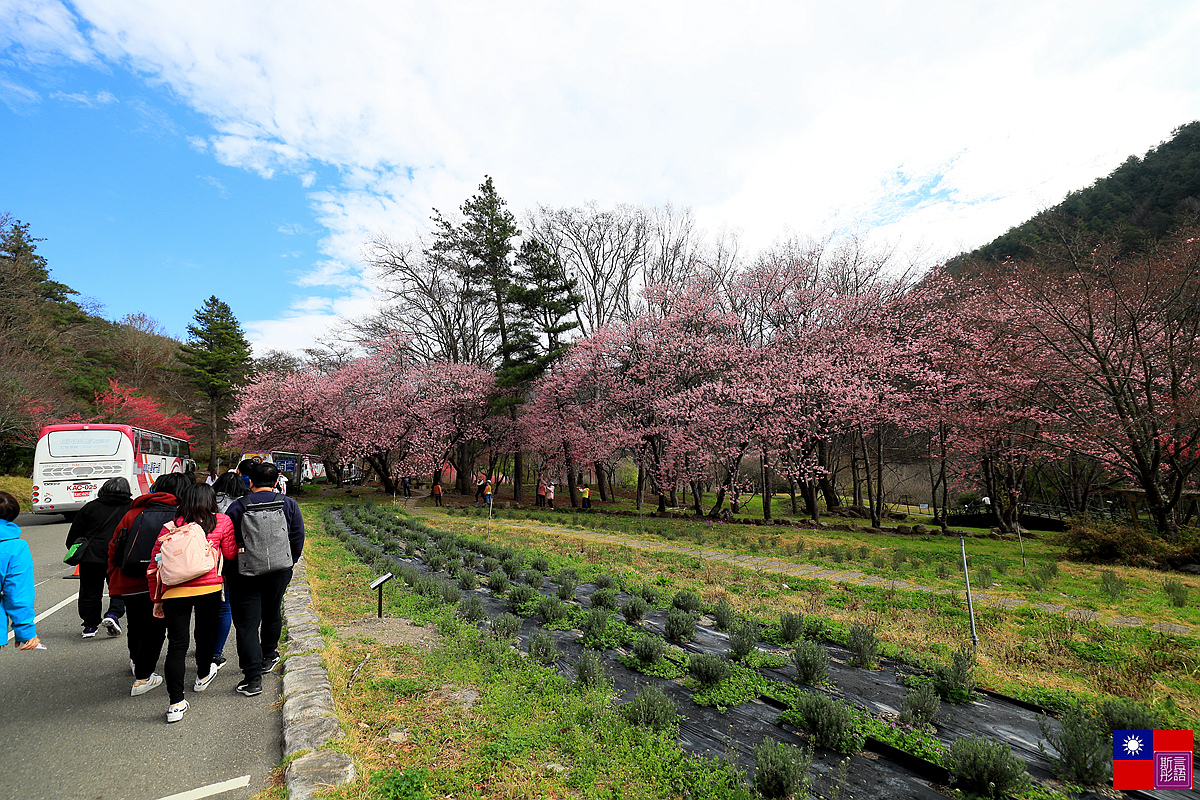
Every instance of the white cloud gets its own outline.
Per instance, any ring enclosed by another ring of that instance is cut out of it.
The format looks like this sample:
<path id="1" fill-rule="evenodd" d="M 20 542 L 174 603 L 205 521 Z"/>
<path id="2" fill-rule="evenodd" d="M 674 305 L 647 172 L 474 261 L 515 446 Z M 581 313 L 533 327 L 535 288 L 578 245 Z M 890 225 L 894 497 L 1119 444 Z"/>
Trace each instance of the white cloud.
<path id="1" fill-rule="evenodd" d="M 94 94 L 89 94 L 85 92 L 75 93 L 67 93 L 59 91 L 54 92 L 50 97 L 63 100 L 77 104 L 93 108 L 119 102 L 114 94 L 106 90 L 103 90 Z"/>
<path id="2" fill-rule="evenodd" d="M 78 0 L 73 7 L 86 25 L 86 39 L 59 3 L 23 1 L 4 33 L 31 52 L 84 61 L 97 52 L 105 63 L 133 69 L 210 120 L 212 133 L 192 146 L 209 151 L 222 164 L 299 181 L 324 232 L 322 258 L 297 285 L 365 288 L 358 259 L 363 240 L 383 230 L 404 238 L 425 225 L 432 207 L 452 212 L 489 173 L 513 209 L 585 202 L 673 203 L 691 207 L 708 228 L 738 227 L 749 250 L 766 244 L 786 229 L 821 235 L 833 228 L 876 227 L 875 237 L 893 237 L 944 255 L 982 243 L 1168 136 L 1172 127 L 1200 117 L 1200 5 L 1182 0 L 1137 5 L 1120 0 L 1018 0 L 1003 4 L 856 1 L 729 4 L 706 2 L 499 5 L 479 2 L 330 4 L 321 0 L 215 0 L 201 5 L 132 0 Z"/>
<path id="3" fill-rule="evenodd" d="M 376 309 L 376 298 L 370 291 L 360 288 L 345 296 L 336 298 L 314 297 L 295 297 L 288 311 L 281 318 L 244 322 L 243 327 L 256 353 L 260 355 L 268 350 L 296 351 L 312 346 L 323 336 L 343 320 L 360 317 Z"/>

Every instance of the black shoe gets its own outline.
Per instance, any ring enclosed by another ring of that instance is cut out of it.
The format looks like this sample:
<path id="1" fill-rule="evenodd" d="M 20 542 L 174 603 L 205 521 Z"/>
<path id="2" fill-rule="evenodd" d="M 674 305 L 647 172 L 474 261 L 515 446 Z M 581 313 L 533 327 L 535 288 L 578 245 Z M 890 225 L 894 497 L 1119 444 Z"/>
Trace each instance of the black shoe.
<path id="1" fill-rule="evenodd" d="M 219 670 L 227 663 L 228 663 L 228 659 L 221 655 L 217 655 L 212 659 L 212 663 L 215 668 Z"/>
<path id="2" fill-rule="evenodd" d="M 237 692 L 245 696 L 250 697 L 256 696 L 262 693 L 261 677 L 256 677 L 243 680 L 236 688 Z"/>
<path id="3" fill-rule="evenodd" d="M 265 660 L 262 666 L 261 674 L 267 674 L 273 672 L 278 667 L 281 662 L 281 658 L 277 655 L 272 658 Z"/>

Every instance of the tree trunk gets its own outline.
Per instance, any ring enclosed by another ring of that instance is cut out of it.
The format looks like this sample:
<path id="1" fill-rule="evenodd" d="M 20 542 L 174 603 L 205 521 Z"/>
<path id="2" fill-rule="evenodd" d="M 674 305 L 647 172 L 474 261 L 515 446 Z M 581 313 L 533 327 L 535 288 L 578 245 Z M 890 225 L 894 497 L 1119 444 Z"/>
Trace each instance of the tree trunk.
<path id="1" fill-rule="evenodd" d="M 814 524 L 820 524 L 820 516 L 819 505 L 817 495 L 817 483 L 814 481 L 806 483 L 806 502 L 810 508 L 810 513 Z"/>
<path id="2" fill-rule="evenodd" d="M 875 459 L 876 463 L 875 504 L 872 513 L 872 517 L 875 527 L 881 527 L 884 511 L 883 463 L 883 440 L 882 425 L 876 431 L 876 446 Z"/>
<path id="3" fill-rule="evenodd" d="M 827 509 L 831 511 L 841 507 L 841 501 L 829 477 L 832 473 L 828 465 L 828 452 L 827 443 L 823 440 L 818 440 L 818 464 L 825 471 L 818 480 L 818 485 L 826 503 Z"/>
<path id="4" fill-rule="evenodd" d="M 789 490 L 791 502 L 791 512 L 794 517 L 798 514 L 796 486 L 797 482 L 794 478 L 789 478 Z"/>
<path id="5" fill-rule="evenodd" d="M 645 475 L 644 467 L 639 461 L 635 495 L 635 506 L 639 511 L 642 507 Z"/>
<path id="6" fill-rule="evenodd" d="M 700 481 L 692 481 L 692 487 L 693 503 L 697 518 L 703 516 L 702 501 L 702 486 Z"/>
<path id="7" fill-rule="evenodd" d="M 875 493 L 873 489 L 870 458 L 866 436 L 860 432 L 859 436 L 865 468 L 866 486 L 868 507 L 871 515 L 872 526 L 877 528 L 881 526 L 881 520 L 877 513 L 877 507 L 875 501 Z"/>
<path id="8" fill-rule="evenodd" d="M 678 499 L 677 492 L 678 488 L 677 484 L 673 484 L 670 490 L 669 497 L 669 504 L 671 508 L 678 508 Z"/>
<path id="9" fill-rule="evenodd" d="M 815 507 L 815 494 L 812 490 L 812 481 L 802 481 L 799 484 L 804 505 L 804 511 L 805 515 L 812 517 L 816 516 L 817 510 Z"/>
<path id="10" fill-rule="evenodd" d="M 716 496 L 713 507 L 708 514 L 709 518 L 715 519 L 718 515 L 723 505 L 726 492 L 726 485 L 721 485 L 717 490 Z"/>
<path id="11" fill-rule="evenodd" d="M 863 505 L 861 475 L 860 477 L 859 462 L 856 447 L 852 446 L 850 462 L 853 491 L 852 489 L 853 502 L 856 507 L 862 507 Z"/>
<path id="12" fill-rule="evenodd" d="M 579 494 L 577 482 L 577 471 L 572 451 L 569 443 L 564 440 L 563 444 L 566 460 L 568 489 L 571 508 L 579 508 Z"/>
<path id="13" fill-rule="evenodd" d="M 365 458 L 379 477 L 381 483 L 381 487 L 385 494 L 395 494 L 397 491 L 397 487 L 391 475 L 388 456 L 370 455 Z"/>
<path id="14" fill-rule="evenodd" d="M 607 489 L 604 470 L 601 461 L 596 461 L 593 466 L 595 471 L 597 483 L 597 488 L 601 501 L 607 502 L 610 498 Z"/>
<path id="15" fill-rule="evenodd" d="M 770 522 L 772 519 L 772 507 L 773 493 L 771 485 L 770 470 L 767 464 L 767 457 L 764 451 L 761 457 L 762 487 L 762 492 L 763 516 L 764 520 Z"/>

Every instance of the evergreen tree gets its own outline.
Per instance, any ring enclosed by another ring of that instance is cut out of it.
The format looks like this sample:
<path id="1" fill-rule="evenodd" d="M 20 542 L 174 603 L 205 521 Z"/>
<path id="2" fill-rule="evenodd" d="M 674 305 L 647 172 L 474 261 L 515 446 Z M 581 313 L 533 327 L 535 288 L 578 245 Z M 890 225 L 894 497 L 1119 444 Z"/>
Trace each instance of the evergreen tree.
<path id="1" fill-rule="evenodd" d="M 180 370 L 203 398 L 209 438 L 209 464 L 211 469 L 216 463 L 217 442 L 224 438 L 226 423 L 225 417 L 233 408 L 238 386 L 245 380 L 251 365 L 251 349 L 238 321 L 227 304 L 212 295 L 195 314 L 195 324 L 188 326 L 189 342 L 180 348 L 179 359 L 184 365 Z"/>

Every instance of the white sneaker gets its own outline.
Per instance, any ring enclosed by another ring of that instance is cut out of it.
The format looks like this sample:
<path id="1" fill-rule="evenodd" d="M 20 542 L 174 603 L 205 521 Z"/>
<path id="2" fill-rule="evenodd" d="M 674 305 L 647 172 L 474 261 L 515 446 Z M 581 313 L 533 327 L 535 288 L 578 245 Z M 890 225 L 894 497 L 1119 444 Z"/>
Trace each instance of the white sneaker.
<path id="1" fill-rule="evenodd" d="M 131 696 L 139 696 L 157 687 L 163 683 L 163 678 L 156 673 L 152 673 L 147 680 L 135 680 L 131 690 Z"/>
<path id="2" fill-rule="evenodd" d="M 189 707 L 188 701 L 184 700 L 177 703 L 170 705 L 167 711 L 166 720 L 169 723 L 180 722 Z"/>
<path id="3" fill-rule="evenodd" d="M 202 678 L 198 676 L 196 679 L 193 687 L 195 692 L 203 692 L 211 684 L 217 673 L 218 669 L 215 664 L 210 666 L 210 670 L 207 676 Z"/>

